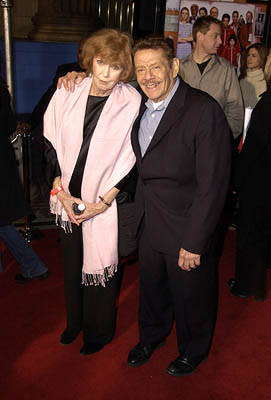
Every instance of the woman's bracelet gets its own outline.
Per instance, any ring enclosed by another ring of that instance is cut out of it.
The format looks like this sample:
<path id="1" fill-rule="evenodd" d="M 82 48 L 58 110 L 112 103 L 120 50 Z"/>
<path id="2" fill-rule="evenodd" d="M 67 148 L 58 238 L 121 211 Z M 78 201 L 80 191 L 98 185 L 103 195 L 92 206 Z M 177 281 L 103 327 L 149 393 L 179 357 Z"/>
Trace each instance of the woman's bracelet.
<path id="1" fill-rule="evenodd" d="M 103 203 L 109 207 L 111 206 L 111 203 L 106 202 L 104 198 L 101 196 L 99 196 L 99 198 Z"/>
<path id="2" fill-rule="evenodd" d="M 62 191 L 64 191 L 64 189 L 62 185 L 58 186 L 54 189 L 51 190 L 50 195 L 53 196 Z"/>

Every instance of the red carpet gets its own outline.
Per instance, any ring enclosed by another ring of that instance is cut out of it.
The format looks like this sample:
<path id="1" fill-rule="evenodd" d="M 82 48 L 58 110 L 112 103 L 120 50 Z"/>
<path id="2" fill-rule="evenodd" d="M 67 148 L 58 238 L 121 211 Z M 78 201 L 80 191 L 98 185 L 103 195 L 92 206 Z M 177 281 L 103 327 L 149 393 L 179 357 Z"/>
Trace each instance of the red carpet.
<path id="1" fill-rule="evenodd" d="M 76 342 L 68 346 L 60 346 L 59 337 L 65 326 L 63 286 L 61 260 L 57 229 L 45 232 L 45 237 L 32 245 L 51 270 L 51 275 L 47 281 L 34 281 L 24 287 L 14 284 L 14 275 L 19 270 L 17 265 L 6 252 L 3 257 L 5 271 L 0 274 L 1 339 L 0 344 L 0 400 L 38 400 L 43 399 L 58 400 L 102 400 L 127 399 L 166 400 L 170 399 L 197 400 L 260 400 L 271 399 L 271 328 L 270 297 L 263 303 L 256 302 L 252 299 L 243 300 L 230 296 L 226 282 L 232 275 L 234 267 L 234 252 L 235 232 L 228 232 L 220 265 L 220 297 L 218 318 L 214 340 L 209 358 L 193 375 L 183 378 L 172 377 L 165 373 L 165 369 L 171 360 L 177 356 L 177 351 L 174 331 L 168 339 L 166 346 L 155 353 L 147 364 L 138 368 L 130 368 L 126 366 L 127 353 L 137 341 L 137 317 L 138 295 L 137 265 L 128 265 L 125 270 L 120 300 L 116 335 L 114 341 L 105 347 L 101 352 L 89 357 L 83 357 L 78 354 L 83 341 L 81 335 Z"/>

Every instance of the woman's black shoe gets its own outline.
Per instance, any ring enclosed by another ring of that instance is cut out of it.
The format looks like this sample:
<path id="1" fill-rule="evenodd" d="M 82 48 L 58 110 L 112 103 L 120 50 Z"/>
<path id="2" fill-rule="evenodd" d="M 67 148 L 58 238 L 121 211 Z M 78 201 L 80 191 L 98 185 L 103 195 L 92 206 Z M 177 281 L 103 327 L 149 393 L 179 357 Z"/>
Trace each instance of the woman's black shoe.
<path id="1" fill-rule="evenodd" d="M 97 343 L 85 343 L 81 349 L 80 350 L 80 354 L 85 356 L 96 353 L 97 352 L 101 350 L 104 346 L 103 344 Z"/>
<path id="2" fill-rule="evenodd" d="M 233 285 L 230 289 L 231 294 L 237 297 L 244 299 L 249 297 L 250 295 L 248 293 L 242 292 L 237 290 L 236 285 Z"/>
<path id="3" fill-rule="evenodd" d="M 60 340 L 60 344 L 65 345 L 71 344 L 77 337 L 79 333 L 78 331 L 78 333 L 74 335 L 75 334 L 70 334 L 66 329 L 61 335 Z"/>

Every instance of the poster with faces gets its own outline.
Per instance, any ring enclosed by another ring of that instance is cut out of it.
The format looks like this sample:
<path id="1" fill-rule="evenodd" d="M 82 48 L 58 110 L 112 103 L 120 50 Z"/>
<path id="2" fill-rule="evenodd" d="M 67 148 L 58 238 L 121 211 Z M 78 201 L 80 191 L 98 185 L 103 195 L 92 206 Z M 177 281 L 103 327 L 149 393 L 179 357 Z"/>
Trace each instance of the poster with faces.
<path id="1" fill-rule="evenodd" d="M 262 38 L 264 34 L 264 30 L 266 15 L 266 13 L 262 11 L 260 7 L 256 7 L 255 18 L 255 26 L 254 33 L 255 37 L 260 38 Z"/>
<path id="2" fill-rule="evenodd" d="M 263 37 L 266 12 L 266 4 L 260 5 L 241 3 L 233 1 L 214 1 L 214 2 L 198 0 L 166 0 L 166 12 L 165 19 L 164 36 L 172 39 L 174 46 L 177 52 L 180 23 L 180 10 L 185 6 L 189 11 L 189 21 L 192 25 L 198 17 L 204 14 L 206 9 L 208 15 L 212 14 L 215 18 L 222 19 L 222 15 L 226 13 L 230 15 L 230 24 L 232 24 L 232 15 L 234 11 L 238 11 L 239 19 L 240 23 L 246 23 L 246 15 L 249 10 L 253 16 L 252 24 L 253 22 L 253 33 L 252 33 L 249 41 L 253 42 L 258 41 Z"/>
<path id="3" fill-rule="evenodd" d="M 166 3 L 166 12 L 165 16 L 164 33 L 164 37 L 169 38 L 172 40 L 175 50 L 176 50 L 177 41 L 178 33 L 179 15 L 180 7 L 180 0 L 167 0 Z"/>
<path id="4" fill-rule="evenodd" d="M 220 20 L 222 19 L 222 15 L 226 13 L 230 15 L 231 19 L 230 24 L 232 23 L 232 15 L 233 11 L 238 11 L 239 15 L 239 18 L 243 18 L 245 22 L 245 20 L 247 11 L 251 11 L 254 16 L 255 12 L 255 5 L 253 4 L 240 3 L 233 1 L 228 2 L 222 1 L 216 1 L 212 2 L 206 1 L 181 0 L 180 4 L 180 8 L 186 7 L 190 10 L 190 16 L 192 12 L 191 8 L 193 4 L 198 6 L 198 11 L 202 8 L 206 8 L 209 15 L 217 10 L 217 15 L 212 15 Z M 198 17 L 199 15 L 199 11 L 198 12 Z"/>

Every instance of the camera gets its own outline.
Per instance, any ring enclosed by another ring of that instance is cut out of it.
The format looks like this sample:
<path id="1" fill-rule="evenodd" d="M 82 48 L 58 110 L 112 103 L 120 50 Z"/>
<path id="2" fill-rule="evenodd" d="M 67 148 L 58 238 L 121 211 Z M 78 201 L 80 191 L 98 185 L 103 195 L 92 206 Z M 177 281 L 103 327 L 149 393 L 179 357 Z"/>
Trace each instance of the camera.
<path id="1" fill-rule="evenodd" d="M 85 211 L 86 207 L 83 203 L 79 203 L 79 204 L 75 202 L 76 203 L 73 203 L 72 207 L 74 212 L 76 215 L 80 215 Z"/>

